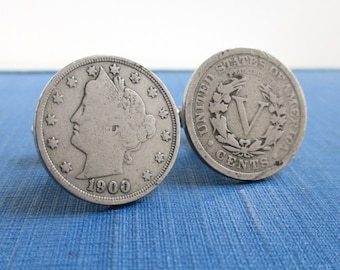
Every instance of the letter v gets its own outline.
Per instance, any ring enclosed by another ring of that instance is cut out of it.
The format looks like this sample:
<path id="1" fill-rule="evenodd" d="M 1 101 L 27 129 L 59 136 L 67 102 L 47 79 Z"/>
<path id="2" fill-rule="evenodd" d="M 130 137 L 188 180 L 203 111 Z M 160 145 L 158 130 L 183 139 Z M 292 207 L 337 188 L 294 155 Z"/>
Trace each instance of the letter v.
<path id="1" fill-rule="evenodd" d="M 261 101 L 258 103 L 259 105 L 260 106 L 252 120 L 251 123 L 249 123 L 248 118 L 245 107 L 245 102 L 248 100 L 245 98 L 236 96 L 232 96 L 233 99 L 235 99 L 236 103 L 244 133 L 247 136 L 254 125 L 254 124 L 259 116 L 264 107 L 268 106 L 269 104 L 270 103 L 261 102 Z"/>

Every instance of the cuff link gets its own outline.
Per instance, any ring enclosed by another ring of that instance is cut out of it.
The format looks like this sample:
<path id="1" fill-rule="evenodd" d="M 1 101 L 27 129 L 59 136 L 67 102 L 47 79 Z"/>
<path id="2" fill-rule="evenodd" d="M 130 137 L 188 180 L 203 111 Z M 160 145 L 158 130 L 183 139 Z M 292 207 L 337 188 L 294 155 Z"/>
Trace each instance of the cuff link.
<path id="1" fill-rule="evenodd" d="M 36 145 L 39 153 L 47 170 L 58 183 L 68 191 L 79 198 L 95 203 L 109 205 L 117 205 L 134 201 L 149 193 L 166 177 L 173 165 L 178 152 L 180 141 L 180 123 L 177 109 L 172 98 L 163 83 L 150 71 L 137 63 L 120 57 L 102 56 L 94 56 L 85 58 L 75 61 L 58 72 L 46 86 L 41 95 L 36 109 L 33 129 Z"/>
<path id="2" fill-rule="evenodd" d="M 303 139 L 306 123 L 306 108 L 303 93 L 297 81 L 289 69 L 272 56 L 265 52 L 253 49 L 240 48 L 220 52 L 207 59 L 193 74 L 186 88 L 182 108 L 182 120 L 188 140 L 201 158 L 211 167 L 224 175 L 240 180 L 259 180 L 270 176 L 286 166 L 297 151 Z"/>

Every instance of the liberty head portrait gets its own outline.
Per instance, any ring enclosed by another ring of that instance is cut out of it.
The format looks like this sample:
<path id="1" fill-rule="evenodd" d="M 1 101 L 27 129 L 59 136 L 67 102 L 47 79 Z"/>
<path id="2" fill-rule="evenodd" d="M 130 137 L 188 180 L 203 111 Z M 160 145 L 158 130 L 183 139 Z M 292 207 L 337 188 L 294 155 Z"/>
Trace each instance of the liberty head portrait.
<path id="1" fill-rule="evenodd" d="M 145 105 L 141 97 L 133 90 L 126 86 L 124 79 L 120 77 L 115 77 L 112 81 L 103 68 L 101 67 L 97 78 L 93 80 L 88 81 L 84 89 L 84 94 L 81 103 L 71 118 L 73 126 L 73 134 L 71 140 L 72 145 L 85 154 L 85 160 L 82 172 L 75 178 L 80 179 L 88 179 L 108 176 L 120 174 L 124 173 L 123 166 L 124 163 L 130 164 L 134 161 L 130 153 L 138 150 L 142 144 L 154 136 L 156 130 L 155 117 L 146 113 Z"/>

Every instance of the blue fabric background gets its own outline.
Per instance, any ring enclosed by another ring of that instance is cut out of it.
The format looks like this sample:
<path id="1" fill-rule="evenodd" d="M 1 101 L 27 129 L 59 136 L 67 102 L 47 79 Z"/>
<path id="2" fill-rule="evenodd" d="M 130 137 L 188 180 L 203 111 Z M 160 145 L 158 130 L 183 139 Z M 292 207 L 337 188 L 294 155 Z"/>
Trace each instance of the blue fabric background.
<path id="1" fill-rule="evenodd" d="M 340 269 L 340 241 L 339 237 L 340 205 L 340 70 L 299 70 L 294 72 L 304 91 L 308 108 L 308 122 L 304 141 L 296 156 L 283 170 L 266 180 L 252 183 L 238 183 L 217 173 L 203 164 L 190 147 L 182 130 L 181 145 L 177 160 L 171 172 L 158 188 L 147 196 L 134 203 L 117 207 L 95 205 L 73 197 L 51 179 L 43 167 L 36 152 L 31 131 L 34 110 L 40 93 L 54 73 L 0 73 L 0 269 L 207 269 Z M 168 87 L 178 105 L 182 102 L 183 91 L 192 72 L 174 72 L 158 71 L 158 75 Z"/>

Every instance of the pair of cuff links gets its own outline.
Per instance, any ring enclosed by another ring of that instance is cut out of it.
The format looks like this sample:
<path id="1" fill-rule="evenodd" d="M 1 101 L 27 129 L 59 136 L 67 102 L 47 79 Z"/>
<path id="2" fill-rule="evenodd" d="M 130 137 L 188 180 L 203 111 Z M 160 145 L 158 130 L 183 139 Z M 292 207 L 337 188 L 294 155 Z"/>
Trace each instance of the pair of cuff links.
<path id="1" fill-rule="evenodd" d="M 279 61 L 263 51 L 242 48 L 219 52 L 208 59 L 194 72 L 186 88 L 180 116 L 178 109 L 166 87 L 155 74 L 139 64 L 123 58 L 111 56 L 96 56 L 80 59 L 70 64 L 58 72 L 46 86 L 41 95 L 36 109 L 33 128 L 36 146 L 47 170 L 58 183 L 75 196 L 94 203 L 109 205 L 118 205 L 134 201 L 148 194 L 165 178 L 174 164 L 180 144 L 180 117 L 188 139 L 200 157 L 210 166 L 224 175 L 239 180 L 259 180 L 270 176 L 278 171 L 288 163 L 297 151 L 303 139 L 306 122 L 306 109 L 302 90 L 292 73 Z"/>

